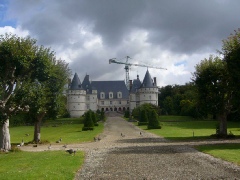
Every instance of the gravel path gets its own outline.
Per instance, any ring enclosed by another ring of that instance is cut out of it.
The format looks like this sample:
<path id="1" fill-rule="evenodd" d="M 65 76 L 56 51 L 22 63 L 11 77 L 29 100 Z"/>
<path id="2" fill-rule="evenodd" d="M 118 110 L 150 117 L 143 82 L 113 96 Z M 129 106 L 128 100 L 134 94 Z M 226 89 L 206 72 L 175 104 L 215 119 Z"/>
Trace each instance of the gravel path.
<path id="1" fill-rule="evenodd" d="M 87 155 L 84 166 L 82 168 L 77 174 L 75 178 L 80 180 L 87 179 L 115 179 L 115 180 L 119 179 L 131 180 L 135 179 L 139 180 L 156 179 L 236 179 L 240 179 L 240 167 L 230 163 L 220 160 L 199 152 L 192 148 L 193 145 L 200 144 L 209 143 L 209 141 L 201 142 L 193 142 L 177 143 L 171 142 L 152 134 L 145 132 L 140 135 L 140 129 L 119 117 L 109 117 L 105 125 L 105 131 L 101 136 L 101 140 L 98 142 L 86 144 L 85 149 Z M 211 141 L 211 143 L 226 143 L 223 141 Z M 240 141 L 231 141 L 235 143 Z"/>
<path id="2" fill-rule="evenodd" d="M 105 124 L 104 132 L 99 136 L 101 140 L 96 142 L 75 144 L 68 145 L 68 148 L 72 148 L 85 151 L 86 153 L 86 158 L 83 166 L 75 176 L 75 180 L 149 180 L 170 179 L 168 180 L 181 179 L 240 179 L 240 167 L 236 165 L 212 157 L 212 156 L 196 151 L 192 146 L 201 144 L 232 143 L 240 143 L 240 140 L 214 141 L 209 141 L 176 142 L 168 141 L 160 137 L 150 133 L 141 131 L 139 128 L 121 118 L 116 116 L 116 114 L 110 114 Z M 47 145 L 43 145 L 36 148 L 31 146 L 24 146 L 20 149 L 27 151 L 43 151 L 48 150 Z M 63 149 L 62 145 L 54 144 L 50 150 L 58 150 Z"/>

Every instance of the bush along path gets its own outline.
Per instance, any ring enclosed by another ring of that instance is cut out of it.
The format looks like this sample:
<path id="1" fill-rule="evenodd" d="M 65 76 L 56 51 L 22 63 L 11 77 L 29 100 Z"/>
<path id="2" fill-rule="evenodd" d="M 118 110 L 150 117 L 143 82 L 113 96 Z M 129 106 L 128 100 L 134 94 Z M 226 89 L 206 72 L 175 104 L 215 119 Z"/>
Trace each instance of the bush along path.
<path id="1" fill-rule="evenodd" d="M 207 141 L 197 142 L 187 142 L 183 143 L 179 142 L 171 142 L 152 134 L 145 132 L 143 132 L 132 124 L 119 117 L 109 117 L 106 122 L 105 126 L 105 130 L 102 135 L 101 140 L 91 144 L 89 144 L 89 149 L 85 149 L 87 153 L 85 163 L 76 175 L 75 179 L 146 179 L 215 179 L 240 179 L 240 167 L 236 165 L 212 157 L 197 151 L 191 146 L 208 143 L 219 143 L 219 141 L 215 141 L 211 142 Z M 240 140 L 237 140 L 232 142 L 235 143 Z M 225 141 L 221 141 L 222 143 L 226 143 Z"/>

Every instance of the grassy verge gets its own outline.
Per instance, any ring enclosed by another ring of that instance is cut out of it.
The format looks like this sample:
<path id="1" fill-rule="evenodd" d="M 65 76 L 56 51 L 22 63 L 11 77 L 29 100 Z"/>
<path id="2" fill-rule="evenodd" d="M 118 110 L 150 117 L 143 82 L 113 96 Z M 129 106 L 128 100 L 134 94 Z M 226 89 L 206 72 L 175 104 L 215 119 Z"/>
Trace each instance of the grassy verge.
<path id="1" fill-rule="evenodd" d="M 216 130 L 215 131 L 217 121 L 208 121 L 194 120 L 188 117 L 170 116 L 162 116 L 159 118 L 161 123 L 162 129 L 152 130 L 147 130 L 147 126 L 137 126 L 142 129 L 163 137 L 167 139 L 180 141 L 183 140 L 199 140 L 204 139 L 211 138 L 210 135 L 215 134 Z M 196 146 L 196 149 L 203 152 L 224 160 L 235 163 L 240 165 L 240 144 L 219 144 L 217 145 L 206 145 Z M 228 132 L 232 132 L 236 136 L 240 137 L 240 122 L 228 122 Z"/>
<path id="2" fill-rule="evenodd" d="M 57 179 L 61 180 L 69 179 L 69 180 L 74 178 L 76 172 L 80 168 L 84 161 L 84 156 L 83 152 L 78 151 L 75 156 L 70 155 L 62 151 L 55 151 L 33 152 L 24 152 L 18 151 L 20 152 L 12 152 L 5 154 L 0 154 L 1 159 L 0 164 L 0 169 L 1 179 L 7 180 L 18 179 L 36 179 L 40 180 L 47 179 Z"/>
<path id="3" fill-rule="evenodd" d="M 31 152 L 13 151 L 15 152 L 4 153 L 0 153 L 0 169 L 1 179 L 40 179 L 74 179 L 75 174 L 79 169 L 82 165 L 84 161 L 84 153 L 78 150 L 75 156 L 70 155 L 64 151 L 53 151 L 35 152 Z M 60 119 L 52 121 L 48 121 L 44 123 L 41 127 L 41 139 L 42 141 L 54 144 L 59 138 L 63 138 L 61 144 L 79 143 L 93 141 L 94 137 L 101 133 L 104 127 L 103 123 L 99 123 L 99 126 L 95 126 L 93 131 L 82 131 L 83 124 L 82 119 L 72 119 Z M 23 138 L 24 142 L 28 142 L 33 140 L 34 126 L 21 126 L 17 127 L 10 127 L 11 141 L 14 144 L 19 144 Z M 29 134 L 28 136 L 25 134 Z"/>
<path id="4" fill-rule="evenodd" d="M 99 123 L 99 126 L 95 126 L 93 131 L 82 131 L 83 124 L 77 119 L 66 120 L 60 119 L 62 120 L 50 121 L 49 121 L 42 126 L 41 129 L 41 140 L 47 142 L 54 144 L 59 138 L 63 138 L 61 143 L 65 144 L 76 143 L 80 143 L 84 142 L 93 141 L 93 138 L 99 134 L 103 131 L 103 123 Z M 34 127 L 32 126 L 21 126 L 19 127 L 10 127 L 11 141 L 14 144 L 19 144 L 23 138 L 24 142 L 28 142 L 33 140 Z M 24 135 L 29 133 L 29 136 Z"/>
<path id="5" fill-rule="evenodd" d="M 239 157 L 240 151 L 240 144 L 219 144 L 215 145 L 203 145 L 195 147 L 196 149 L 200 151 L 211 155 L 215 157 L 220 158 L 227 161 L 232 162 L 238 165 L 240 165 L 240 155 Z"/>
<path id="6" fill-rule="evenodd" d="M 147 126 L 139 126 L 141 129 L 146 130 L 153 133 L 163 137 L 167 139 L 174 140 L 191 140 L 206 139 L 211 137 L 209 136 L 216 133 L 216 126 L 217 122 L 215 121 L 211 121 L 191 120 L 191 118 L 187 117 L 172 116 L 168 117 L 162 117 L 161 115 L 160 120 L 162 128 L 162 129 L 151 130 L 147 130 Z M 232 131 L 231 132 L 235 135 L 240 137 L 240 123 L 236 122 L 228 122 L 228 132 Z"/>

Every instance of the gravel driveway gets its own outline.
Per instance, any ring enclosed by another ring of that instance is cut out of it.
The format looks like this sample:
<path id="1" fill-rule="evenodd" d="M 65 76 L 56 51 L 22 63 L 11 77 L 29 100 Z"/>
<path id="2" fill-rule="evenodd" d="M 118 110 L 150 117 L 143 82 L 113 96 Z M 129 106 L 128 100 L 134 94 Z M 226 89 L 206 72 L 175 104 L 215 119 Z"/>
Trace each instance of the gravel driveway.
<path id="1" fill-rule="evenodd" d="M 88 179 L 94 179 L 98 180 L 103 179 L 128 180 L 166 179 L 240 179 L 240 167 L 230 163 L 220 160 L 199 152 L 192 148 L 192 145 L 208 143 L 225 143 L 224 141 L 186 142 L 179 143 L 168 141 L 155 135 L 145 132 L 139 133 L 142 131 L 130 123 L 125 121 L 121 117 L 109 116 L 105 124 L 105 130 L 100 136 L 101 140 L 96 142 L 86 144 L 74 147 L 85 151 L 87 154 L 85 162 L 83 166 L 76 175 L 75 179 L 83 180 Z M 230 142 L 239 142 L 239 140 Z"/>

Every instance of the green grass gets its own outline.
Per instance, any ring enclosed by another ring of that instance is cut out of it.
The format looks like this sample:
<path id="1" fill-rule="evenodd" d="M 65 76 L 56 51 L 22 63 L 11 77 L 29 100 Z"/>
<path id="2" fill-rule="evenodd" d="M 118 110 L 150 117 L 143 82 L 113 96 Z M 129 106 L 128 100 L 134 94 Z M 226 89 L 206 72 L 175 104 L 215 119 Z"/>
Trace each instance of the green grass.
<path id="1" fill-rule="evenodd" d="M 162 115 L 164 116 L 159 116 L 159 120 L 162 121 L 191 121 L 195 120 L 195 119 L 189 116 L 176 116 L 166 115 Z"/>
<path id="2" fill-rule="evenodd" d="M 216 133 L 216 126 L 217 122 L 216 121 L 212 121 L 190 120 L 192 118 L 186 117 L 172 116 L 168 117 L 164 117 L 160 116 L 160 123 L 162 127 L 162 129 L 151 130 L 147 130 L 147 126 L 138 126 L 141 128 L 148 131 L 163 137 L 167 139 L 174 140 L 186 140 L 199 139 L 203 139 L 210 138 L 210 134 L 211 135 Z M 235 135 L 240 136 L 240 123 L 238 122 L 228 122 L 228 132 L 231 132 L 230 131 Z M 163 120 L 167 120 L 163 122 L 162 123 Z"/>
<path id="3" fill-rule="evenodd" d="M 33 152 L 28 152 L 16 151 L 14 152 L 4 153 L 0 153 L 0 179 L 40 179 L 38 180 L 45 179 L 73 179 L 77 170 L 79 170 L 82 165 L 84 161 L 84 153 L 78 150 L 75 156 L 70 155 L 64 151 L 55 151 Z M 61 136 L 62 140 L 61 144 L 79 143 L 93 141 L 93 138 L 102 132 L 104 127 L 103 123 L 99 123 L 99 126 L 95 126 L 93 131 L 82 131 L 83 124 L 81 119 L 76 119 L 71 118 L 67 119 L 60 119 L 52 121 L 48 121 L 44 123 L 41 127 L 41 140 L 47 142 L 54 144 Z M 10 127 L 11 141 L 12 144 L 19 144 L 23 138 L 24 142 L 33 141 L 34 126 L 20 126 L 18 127 Z M 26 134 L 31 134 L 28 136 L 24 135 Z"/>
<path id="4" fill-rule="evenodd" d="M 196 149 L 200 151 L 211 155 L 215 157 L 220 158 L 227 161 L 232 162 L 238 165 L 240 165 L 240 155 L 239 157 L 240 151 L 240 144 L 219 144 L 215 145 L 203 145 L 195 147 Z"/>
<path id="5" fill-rule="evenodd" d="M 61 119 L 59 120 L 53 121 L 49 121 L 43 124 L 41 128 L 41 139 L 43 142 L 46 141 L 54 144 L 61 137 L 62 139 L 62 144 L 79 143 L 93 141 L 93 137 L 97 136 L 99 134 L 103 131 L 103 123 L 99 123 L 99 126 L 95 126 L 93 131 L 82 131 L 83 123 L 77 119 Z M 34 129 L 34 126 L 20 126 L 18 127 L 10 127 L 11 141 L 11 143 L 15 144 L 19 144 L 23 138 L 25 143 L 33 140 Z M 29 133 L 29 136 L 24 135 Z"/>
<path id="6" fill-rule="evenodd" d="M 159 118 L 161 123 L 162 129 L 151 130 L 147 130 L 147 126 L 137 126 L 142 129 L 163 137 L 167 139 L 180 141 L 191 140 L 203 140 L 209 138 L 211 138 L 210 135 L 215 134 L 217 130 L 215 130 L 217 122 L 215 121 L 209 121 L 203 120 L 205 121 L 191 119 L 190 117 L 168 116 L 160 116 Z M 207 145 L 197 146 L 196 149 L 203 152 L 224 160 L 235 163 L 240 165 L 240 144 L 223 144 L 221 145 Z M 228 132 L 232 132 L 235 135 L 239 137 L 240 135 L 240 122 L 228 122 Z M 194 137 L 192 136 L 194 132 Z M 134 124 L 137 125 L 137 123 Z"/>
<path id="7" fill-rule="evenodd" d="M 63 151 L 55 151 L 33 152 L 23 152 L 11 152 L 6 154 L 4 153 L 0 154 L 1 161 L 0 162 L 0 171 L 1 177 L 0 179 L 4 180 L 25 179 L 39 179 L 37 180 L 54 179 L 63 180 L 67 179 L 72 180 L 84 161 L 84 156 L 83 152 L 78 151 L 75 156 L 70 155 Z"/>

